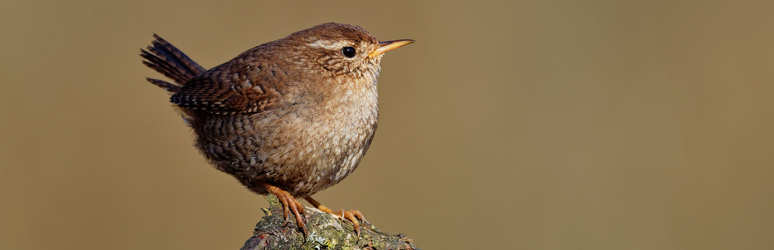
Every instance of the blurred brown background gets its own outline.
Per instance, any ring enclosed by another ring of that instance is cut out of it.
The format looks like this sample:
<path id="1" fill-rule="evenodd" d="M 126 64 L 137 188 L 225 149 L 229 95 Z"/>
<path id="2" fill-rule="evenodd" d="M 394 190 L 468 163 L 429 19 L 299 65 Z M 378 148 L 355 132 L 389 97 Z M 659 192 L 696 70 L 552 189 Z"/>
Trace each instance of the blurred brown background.
<path id="1" fill-rule="evenodd" d="M 774 1 L 513 1 L 493 2 L 453 1 L 419 2 L 404 1 L 262 2 L 180 1 L 4 1 L 0 3 L 0 236 L 0 249 L 238 249 L 249 236 L 267 201 L 249 192 L 230 177 L 211 168 L 192 146 L 192 134 L 172 109 L 166 93 L 144 81 L 144 76 L 162 77 L 140 63 L 139 49 L 149 44 L 155 31 L 206 67 L 213 67 L 249 48 L 330 20 L 360 25 L 382 40 L 412 38 L 418 42 L 390 53 L 384 58 L 380 87 L 381 122 L 375 141 L 359 169 L 344 182 L 315 196 L 331 208 L 361 209 L 369 220 L 387 232 L 408 234 L 423 249 L 774 249 Z"/>

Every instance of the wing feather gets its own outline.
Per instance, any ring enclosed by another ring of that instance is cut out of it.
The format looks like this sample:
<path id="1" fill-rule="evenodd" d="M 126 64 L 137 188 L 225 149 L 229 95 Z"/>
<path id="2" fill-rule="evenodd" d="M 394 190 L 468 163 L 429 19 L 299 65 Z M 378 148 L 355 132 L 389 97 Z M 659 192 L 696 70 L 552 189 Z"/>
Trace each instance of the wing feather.
<path id="1" fill-rule="evenodd" d="M 279 96 L 278 91 L 265 91 L 273 89 L 274 83 L 284 80 L 277 77 L 272 73 L 261 70 L 270 67 L 262 66 L 254 66 L 241 60 L 233 60 L 229 63 L 216 67 L 189 81 L 175 94 L 171 98 L 171 102 L 185 109 L 198 110 L 219 114 L 253 113 L 265 110 L 275 103 Z"/>

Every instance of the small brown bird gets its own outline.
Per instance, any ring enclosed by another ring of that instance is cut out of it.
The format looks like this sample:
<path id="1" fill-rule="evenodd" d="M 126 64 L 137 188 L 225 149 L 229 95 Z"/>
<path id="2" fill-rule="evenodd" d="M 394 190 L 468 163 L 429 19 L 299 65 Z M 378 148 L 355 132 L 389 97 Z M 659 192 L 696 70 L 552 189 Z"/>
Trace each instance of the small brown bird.
<path id="1" fill-rule="evenodd" d="M 233 176 L 249 189 L 259 194 L 275 194 L 283 204 L 286 224 L 291 211 L 295 216 L 299 227 L 308 235 L 303 219 L 304 207 L 296 198 L 304 198 L 319 209 L 351 220 L 359 235 L 359 221 L 364 219 L 360 211 L 335 212 L 311 198 L 313 194 L 338 183 L 355 170 L 370 145 L 377 127 L 378 110 L 377 101 L 377 77 L 380 71 L 380 62 L 384 52 L 412 43 L 413 39 L 380 42 L 360 27 L 335 23 L 326 23 L 250 49 L 225 63 L 207 71 L 158 35 L 147 49 L 141 51 L 144 64 L 172 79 L 174 83 L 148 78 L 148 81 L 172 93 L 171 102 L 177 106 L 184 119 L 196 134 L 196 146 L 214 167 Z"/>

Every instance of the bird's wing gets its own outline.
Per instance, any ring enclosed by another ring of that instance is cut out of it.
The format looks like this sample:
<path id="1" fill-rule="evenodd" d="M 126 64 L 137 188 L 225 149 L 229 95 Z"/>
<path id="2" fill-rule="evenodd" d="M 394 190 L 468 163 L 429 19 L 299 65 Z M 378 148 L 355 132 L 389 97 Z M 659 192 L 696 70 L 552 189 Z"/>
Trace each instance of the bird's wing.
<path id="1" fill-rule="evenodd" d="M 280 93 L 274 90 L 273 83 L 284 79 L 280 79 L 264 76 L 268 72 L 262 72 L 262 66 L 253 67 L 245 64 L 237 65 L 227 63 L 204 73 L 186 82 L 179 92 L 171 96 L 171 102 L 185 109 L 206 111 L 210 113 L 219 114 L 252 113 L 260 112 L 269 108 L 278 100 Z M 275 75 L 272 70 L 270 75 Z"/>

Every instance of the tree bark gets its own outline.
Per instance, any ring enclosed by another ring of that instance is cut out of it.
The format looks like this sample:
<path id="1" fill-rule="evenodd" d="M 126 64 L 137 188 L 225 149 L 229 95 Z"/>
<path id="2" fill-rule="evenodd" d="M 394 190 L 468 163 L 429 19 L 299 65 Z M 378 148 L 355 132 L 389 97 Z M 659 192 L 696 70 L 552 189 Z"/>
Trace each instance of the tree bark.
<path id="1" fill-rule="evenodd" d="M 310 207 L 305 207 L 305 221 L 309 235 L 305 237 L 303 233 L 297 226 L 295 219 L 291 213 L 288 223 L 284 227 L 283 208 L 277 197 L 269 194 L 267 198 L 270 204 L 270 209 L 263 209 L 265 215 L 255 228 L 253 236 L 249 238 L 241 249 L 246 250 L 271 249 L 388 249 L 412 250 L 417 248 L 413 245 L 412 240 L 401 234 L 393 235 L 382 232 L 368 222 L 361 223 L 361 233 L 359 240 L 352 224 L 349 220 L 342 221 L 332 215 Z"/>

